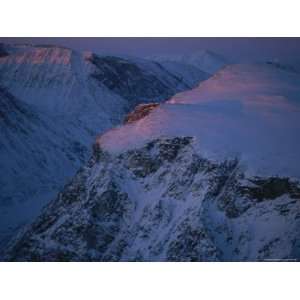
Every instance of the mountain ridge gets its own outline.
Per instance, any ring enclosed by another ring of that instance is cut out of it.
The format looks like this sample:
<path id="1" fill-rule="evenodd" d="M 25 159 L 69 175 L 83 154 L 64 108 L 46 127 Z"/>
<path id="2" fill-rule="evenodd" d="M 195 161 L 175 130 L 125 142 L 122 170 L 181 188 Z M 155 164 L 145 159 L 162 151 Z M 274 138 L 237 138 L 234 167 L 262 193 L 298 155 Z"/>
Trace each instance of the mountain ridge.
<path id="1" fill-rule="evenodd" d="M 52 45 L 0 45 L 0 101 L 12 102 L 9 109 L 4 110 L 2 106 L 0 123 L 2 138 L 0 144 L 1 190 L 0 207 L 1 205 L 0 240 L 6 240 L 16 228 L 26 223 L 38 214 L 41 207 L 54 197 L 82 164 L 91 155 L 91 146 L 97 135 L 121 123 L 125 115 L 138 103 L 148 101 L 164 101 L 177 92 L 194 86 L 197 82 L 206 78 L 201 71 L 191 77 L 186 70 L 181 78 L 158 66 L 157 63 L 145 60 L 103 56 L 87 52 L 80 53 L 69 48 Z M 120 67 L 120 62 L 131 70 L 130 74 L 124 73 Z M 92 64 L 91 58 L 97 59 L 99 64 Z M 10 95 L 10 101 L 4 94 Z M 21 118 L 22 122 L 15 122 Z M 13 107 L 13 102 L 18 105 Z"/>
<path id="2" fill-rule="evenodd" d="M 167 55 L 169 54 L 161 55 L 157 55 L 151 56 L 148 58 L 161 62 L 175 62 L 190 65 L 203 71 L 209 74 L 213 74 L 224 66 L 232 63 L 227 59 L 221 55 L 214 52 L 210 50 L 202 50 L 200 51 L 189 54 L 179 55 Z"/>
<path id="3" fill-rule="evenodd" d="M 234 65 L 224 68 L 192 90 L 177 94 L 165 103 L 139 107 L 127 117 L 130 121 L 103 134 L 96 140 L 91 158 L 46 208 L 39 217 L 13 240 L 5 255 L 5 260 L 22 261 L 236 261 L 300 260 L 299 230 L 300 226 L 300 177 L 298 164 L 299 100 L 298 102 L 300 75 L 265 64 L 247 65 Z"/>

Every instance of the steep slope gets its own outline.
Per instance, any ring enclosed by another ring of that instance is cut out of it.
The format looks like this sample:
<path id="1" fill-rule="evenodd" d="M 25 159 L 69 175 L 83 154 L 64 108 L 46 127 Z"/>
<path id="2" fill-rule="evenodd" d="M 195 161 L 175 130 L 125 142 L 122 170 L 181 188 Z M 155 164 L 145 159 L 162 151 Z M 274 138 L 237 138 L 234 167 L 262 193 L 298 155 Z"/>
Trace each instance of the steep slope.
<path id="1" fill-rule="evenodd" d="M 89 152 L 87 145 L 87 141 L 81 138 L 85 133 L 83 129 L 81 133 L 74 125 L 73 127 L 60 118 L 51 118 L 41 114 L 27 104 L 23 103 L 16 98 L 5 89 L 0 87 L 0 165 L 1 170 L 0 183 L 0 192 L 1 196 L 0 207 L 0 236 L 1 242 L 5 240 L 16 227 L 26 222 L 37 214 L 49 199 L 53 198 L 66 179 L 70 178 L 86 159 Z M 77 136 L 73 134 L 77 132 Z"/>
<path id="2" fill-rule="evenodd" d="M 201 71 L 197 71 L 197 75 L 195 74 L 190 75 L 191 72 L 186 71 L 184 76 L 179 76 L 175 71 L 171 72 L 158 63 L 142 59 L 122 57 L 104 56 L 91 55 L 88 59 L 96 68 L 92 74 L 92 77 L 103 84 L 109 89 L 128 100 L 131 104 L 131 108 L 137 104 L 142 102 L 155 101 L 159 101 L 167 99 L 176 93 L 176 91 L 186 90 L 191 88 L 201 81 L 202 81 L 208 78 Z M 186 68 L 183 65 L 181 69 Z"/>
<path id="3" fill-rule="evenodd" d="M 100 85 L 94 80 L 90 80 L 93 67 L 85 58 L 84 54 L 76 52 L 70 49 L 52 46 L 41 46 L 19 45 L 15 46 L 3 45 L 5 51 L 9 54 L 0 58 L 0 84 L 16 97 L 22 101 L 35 107 L 43 113 L 45 112 L 56 116 L 62 115 L 66 118 L 70 117 L 73 120 L 83 121 L 89 130 L 93 130 L 96 128 L 105 129 L 110 128 L 112 124 L 119 122 L 128 106 L 128 101 L 111 92 L 105 87 Z M 90 114 L 86 117 L 87 112 Z"/>
<path id="4" fill-rule="evenodd" d="M 191 54 L 179 55 L 159 55 L 153 56 L 150 58 L 161 63 L 168 63 L 173 62 L 182 64 L 187 65 L 200 70 L 209 74 L 213 74 L 224 66 L 229 64 L 228 60 L 222 56 L 214 52 L 207 50 L 203 50 Z"/>
<path id="5" fill-rule="evenodd" d="M 207 79 L 212 75 L 206 72 L 205 72 L 194 66 L 193 65 L 175 61 L 170 61 L 166 60 L 168 61 L 159 61 L 158 64 L 163 68 L 169 72 L 170 74 L 174 74 L 178 79 L 186 83 L 186 85 L 190 86 L 191 88 L 196 86 L 200 83 L 199 82 L 203 81 Z"/>
<path id="6" fill-rule="evenodd" d="M 5 256 L 5 260 L 45 260 L 148 261 L 217 261 L 298 260 L 300 256 L 300 169 L 298 132 L 300 128 L 299 115 L 300 75 L 269 65 L 233 65 L 225 68 L 193 90 L 179 94 L 165 104 L 140 106 L 128 119 L 127 123 L 100 136 L 95 145 L 92 158 L 35 221 L 15 238 Z"/>
<path id="7" fill-rule="evenodd" d="M 17 227 L 25 223 L 37 213 L 42 205 L 51 199 L 75 173 L 78 168 L 91 155 L 91 146 L 97 134 L 109 129 L 121 122 L 127 112 L 141 102 L 166 100 L 177 92 L 191 87 L 195 82 L 174 75 L 155 62 L 107 56 L 98 56 L 92 53 L 79 53 L 70 49 L 55 46 L 9 45 L 0 44 L 0 74 L 1 128 L 0 157 L 1 173 L 0 177 L 1 187 L 0 204 L 1 208 L 0 241 Z"/>

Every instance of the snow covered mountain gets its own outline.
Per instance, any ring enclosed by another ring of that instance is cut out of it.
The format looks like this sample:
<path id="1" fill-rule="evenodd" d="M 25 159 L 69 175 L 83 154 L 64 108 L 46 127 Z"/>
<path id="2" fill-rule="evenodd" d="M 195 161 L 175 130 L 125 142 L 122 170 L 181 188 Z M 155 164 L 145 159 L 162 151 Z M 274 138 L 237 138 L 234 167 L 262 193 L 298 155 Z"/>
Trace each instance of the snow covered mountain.
<path id="1" fill-rule="evenodd" d="M 173 62 L 183 65 L 187 65 L 210 74 L 213 74 L 224 66 L 229 64 L 229 61 L 224 57 L 209 50 L 203 50 L 191 54 L 179 55 L 159 55 L 151 56 L 151 60 L 152 59 L 159 62 L 167 67 L 169 63 Z"/>
<path id="2" fill-rule="evenodd" d="M 156 62 L 146 60 L 97 55 L 89 52 L 80 53 L 67 48 L 53 46 L 11 45 L 0 44 L 0 51 L 0 159 L 0 247 L 17 227 L 24 224 L 39 212 L 41 207 L 48 201 L 52 199 L 91 154 L 91 147 L 96 135 L 117 125 L 131 109 L 141 102 L 166 100 L 179 91 L 189 89 L 208 76 L 199 71 L 189 76 L 185 69 L 179 77 L 178 69 L 174 74 Z"/>
<path id="3" fill-rule="evenodd" d="M 191 91 L 179 93 L 163 104 L 150 103 L 138 106 L 126 119 L 126 123 L 101 135 L 95 143 L 92 156 L 88 162 L 65 187 L 55 200 L 48 205 L 37 219 L 17 236 L 6 253 L 5 260 L 28 261 L 173 261 L 231 261 L 300 260 L 300 143 L 298 138 L 300 127 L 300 74 L 268 64 L 248 65 L 234 65 L 226 67 Z"/>

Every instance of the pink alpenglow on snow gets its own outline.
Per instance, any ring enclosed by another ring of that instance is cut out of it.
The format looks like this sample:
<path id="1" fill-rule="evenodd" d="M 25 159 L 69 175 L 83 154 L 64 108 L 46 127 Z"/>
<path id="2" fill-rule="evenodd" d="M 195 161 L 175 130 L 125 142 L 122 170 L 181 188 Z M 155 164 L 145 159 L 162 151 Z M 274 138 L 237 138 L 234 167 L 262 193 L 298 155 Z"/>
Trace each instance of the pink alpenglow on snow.
<path id="1" fill-rule="evenodd" d="M 106 133 L 99 140 L 103 148 L 113 153 L 119 153 L 125 150 L 141 146 L 147 141 L 163 136 L 193 136 L 195 140 L 194 145 L 202 155 L 211 159 L 220 160 L 230 157 L 239 157 L 249 173 L 271 176 L 275 175 L 290 176 L 300 178 L 300 142 L 298 137 L 300 130 L 300 103 L 298 97 L 300 93 L 300 78 L 299 74 L 280 69 L 273 65 L 261 64 L 252 65 L 232 65 L 224 68 L 192 90 L 178 94 L 154 110 L 146 117 L 133 123 L 122 126 Z"/>

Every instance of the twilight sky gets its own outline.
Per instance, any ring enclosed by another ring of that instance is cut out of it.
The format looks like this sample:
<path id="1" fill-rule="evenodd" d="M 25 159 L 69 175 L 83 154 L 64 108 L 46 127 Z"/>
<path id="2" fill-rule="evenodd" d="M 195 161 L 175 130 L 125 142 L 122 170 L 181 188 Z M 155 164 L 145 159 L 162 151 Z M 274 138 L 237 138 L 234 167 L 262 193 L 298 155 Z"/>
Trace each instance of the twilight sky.
<path id="1" fill-rule="evenodd" d="M 186 54 L 195 52 L 202 49 L 208 49 L 223 55 L 233 61 L 258 61 L 272 59 L 277 59 L 281 61 L 292 62 L 300 62 L 300 38 L 0 38 L 0 42 L 13 43 L 51 44 L 60 45 L 79 50 L 89 50 L 97 53 L 102 52 L 114 54 L 125 54 L 137 56 L 144 56 L 156 54 Z"/>

